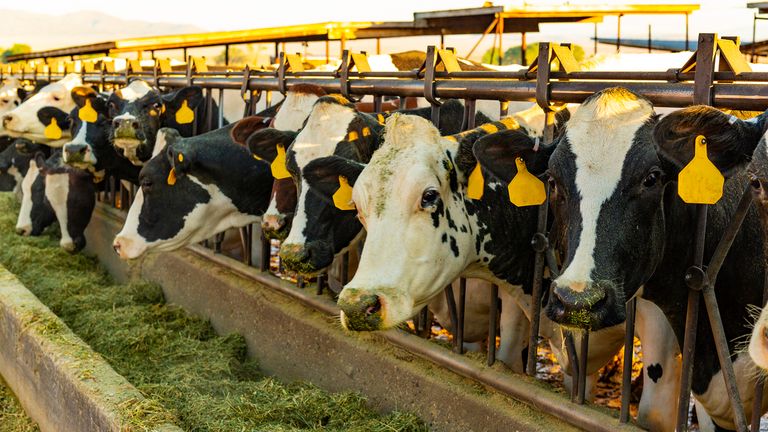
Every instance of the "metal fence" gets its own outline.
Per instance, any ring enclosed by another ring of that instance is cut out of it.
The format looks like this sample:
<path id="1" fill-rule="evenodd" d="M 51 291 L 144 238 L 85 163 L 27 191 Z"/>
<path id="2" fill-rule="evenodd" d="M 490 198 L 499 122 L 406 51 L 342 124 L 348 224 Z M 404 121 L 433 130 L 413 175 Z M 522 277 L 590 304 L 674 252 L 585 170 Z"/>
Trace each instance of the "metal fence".
<path id="1" fill-rule="evenodd" d="M 437 121 L 441 100 L 449 98 L 465 99 L 465 129 L 474 128 L 475 100 L 482 99 L 502 101 L 501 115 L 507 115 L 506 101 L 534 101 L 546 112 L 545 143 L 553 140 L 555 104 L 581 102 L 597 91 L 619 85 L 644 96 L 657 106 L 682 107 L 694 104 L 741 110 L 764 110 L 768 105 L 768 72 L 753 72 L 738 50 L 738 39 L 720 38 L 715 34 L 699 34 L 698 49 L 691 59 L 679 68 L 665 71 L 603 72 L 580 71 L 567 44 L 540 43 L 539 58 L 527 69 L 514 72 L 481 71 L 465 72 L 456 69 L 452 51 L 428 47 L 426 63 L 418 70 L 398 72 L 374 72 L 367 69 L 362 55 L 345 53 L 340 68 L 334 72 L 304 71 L 297 56 L 281 53 L 277 71 L 210 71 L 200 59 L 189 58 L 185 71 L 173 71 L 167 62 L 158 61 L 150 72 L 132 63 L 122 73 L 87 64 L 81 71 L 83 82 L 104 88 L 125 86 L 131 79 L 141 78 L 160 88 L 176 88 L 193 84 L 205 88 L 205 115 L 198 117 L 197 132 L 203 132 L 221 126 L 223 117 L 211 118 L 213 100 L 222 105 L 224 90 L 238 90 L 243 99 L 245 115 L 254 114 L 257 101 L 263 99 L 270 106 L 273 92 L 285 93 L 293 84 L 315 84 L 330 93 L 339 93 L 353 100 L 365 96 L 374 96 L 374 111 L 381 111 L 383 97 L 425 97 L 433 107 L 433 121 Z M 695 261 L 685 276 L 690 288 L 683 355 L 683 372 L 677 426 L 680 431 L 688 429 L 692 365 L 700 299 L 703 295 L 738 429 L 746 431 L 748 423 L 740 402 L 726 338 L 715 298 L 713 283 L 751 202 L 751 194 L 747 188 L 731 222 L 708 265 L 704 265 L 704 242 L 707 205 L 697 205 L 698 224 L 694 247 Z M 532 405 L 577 426 L 592 430 L 610 431 L 628 427 L 629 411 L 635 304 L 635 299 L 628 301 L 620 420 L 609 424 L 595 419 L 591 410 L 562 405 L 522 390 L 514 379 L 458 361 L 442 348 L 425 349 L 396 334 L 384 336 L 391 342 L 456 372 Z M 532 319 L 526 373 L 532 376 L 536 371 L 538 336 L 544 270 L 547 266 L 553 276 L 558 274 L 556 253 L 549 244 L 547 229 L 548 201 L 539 208 L 538 230 L 531 242 L 536 255 L 530 315 Z M 576 347 L 573 338 L 566 334 L 566 349 L 576 381 L 571 399 L 577 404 L 584 404 L 588 333 Z M 456 303 L 450 285 L 446 290 L 453 328 L 457 329 L 453 338 L 454 350 L 461 354 L 463 349 L 463 326 L 466 285 L 462 279 Z M 0 68 L 0 79 L 12 76 L 24 80 L 59 80 L 71 67 L 67 66 L 63 72 L 41 68 Z M 251 253 L 255 229 L 250 226 L 240 229 L 245 263 L 269 270 L 270 243 L 262 237 L 261 261 L 254 264 Z M 499 307 L 498 287 L 494 286 L 491 293 L 492 312 L 489 322 L 488 364 L 494 364 Z M 274 277 L 264 275 L 258 281 L 295 297 L 325 312 L 338 313 L 304 292 L 284 289 Z M 107 200 L 125 209 L 134 194 L 112 182 Z M 751 423 L 753 432 L 759 430 L 763 382 L 759 379 Z M 348 280 L 348 258 L 346 254 L 342 259 L 341 285 Z M 416 319 L 417 331 L 430 328 L 423 316 Z M 318 294 L 323 292 L 328 275 L 318 278 Z M 220 251 L 221 235 L 213 241 L 214 251 Z"/>

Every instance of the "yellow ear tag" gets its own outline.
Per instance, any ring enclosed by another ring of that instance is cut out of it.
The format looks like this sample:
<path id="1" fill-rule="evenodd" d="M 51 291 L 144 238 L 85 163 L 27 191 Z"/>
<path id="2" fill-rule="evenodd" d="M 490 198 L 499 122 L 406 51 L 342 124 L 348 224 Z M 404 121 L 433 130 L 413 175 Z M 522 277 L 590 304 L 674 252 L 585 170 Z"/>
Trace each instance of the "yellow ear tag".
<path id="1" fill-rule="evenodd" d="M 167 178 L 167 184 L 172 186 L 175 185 L 176 181 L 176 175 L 174 167 L 173 169 L 172 167 Z"/>
<path id="2" fill-rule="evenodd" d="M 333 198 L 334 204 L 338 209 L 343 210 L 355 210 L 355 206 L 352 200 L 352 193 L 353 189 L 349 184 L 347 178 L 343 176 L 339 176 L 339 189 L 333 194 Z"/>
<path id="3" fill-rule="evenodd" d="M 180 108 L 175 115 L 176 122 L 180 124 L 188 124 L 193 122 L 194 118 L 194 111 L 189 108 L 187 100 L 183 100 Z"/>
<path id="4" fill-rule="evenodd" d="M 468 180 L 467 197 L 474 200 L 479 200 L 482 198 L 484 190 L 484 179 L 482 174 L 481 167 L 479 162 L 477 162 L 476 166 L 471 173 Z"/>
<path id="5" fill-rule="evenodd" d="M 252 154 L 252 155 L 255 160 L 260 160 L 258 161 L 264 160 L 255 154 Z"/>
<path id="6" fill-rule="evenodd" d="M 51 118 L 51 122 L 44 130 L 44 135 L 46 138 L 54 140 L 62 138 L 62 131 L 60 127 L 59 127 L 55 118 Z"/>
<path id="7" fill-rule="evenodd" d="M 290 173 L 287 171 L 286 164 L 286 155 L 285 150 L 283 146 L 278 144 L 276 147 L 277 152 L 277 156 L 271 164 L 271 170 L 272 174 L 275 179 L 282 179 L 290 177 Z"/>
<path id="8" fill-rule="evenodd" d="M 183 154 L 181 153 L 179 153 L 177 158 L 179 162 L 183 162 L 184 158 Z"/>
<path id="9" fill-rule="evenodd" d="M 98 117 L 97 113 L 91 104 L 91 99 L 85 99 L 85 104 L 81 109 L 80 107 L 78 115 L 81 121 L 91 123 L 95 123 Z"/>
<path id="10" fill-rule="evenodd" d="M 518 157 L 515 161 L 517 169 L 517 173 L 508 185 L 508 189 L 510 200 L 517 207 L 540 205 L 545 202 L 546 196 L 545 186 L 542 181 L 528 171 L 522 158 Z"/>
<path id="11" fill-rule="evenodd" d="M 682 169 L 678 176 L 678 193 L 684 202 L 692 204 L 715 204 L 722 197 L 724 181 L 723 175 L 707 157 L 707 144 L 704 136 L 696 136 L 694 156 L 687 166 Z"/>

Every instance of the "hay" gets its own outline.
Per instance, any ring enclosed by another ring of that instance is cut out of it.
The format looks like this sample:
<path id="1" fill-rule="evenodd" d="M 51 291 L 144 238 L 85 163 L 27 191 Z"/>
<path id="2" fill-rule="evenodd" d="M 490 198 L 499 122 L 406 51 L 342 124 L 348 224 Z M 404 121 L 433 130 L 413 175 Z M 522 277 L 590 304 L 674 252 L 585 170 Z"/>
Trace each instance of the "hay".
<path id="1" fill-rule="evenodd" d="M 4 382 L 0 378 L 0 432 L 38 432 L 39 428 L 24 412 L 19 402 Z"/>
<path id="2" fill-rule="evenodd" d="M 218 336 L 208 322 L 187 315 L 183 310 L 165 304 L 159 286 L 141 282 L 124 285 L 116 285 L 94 259 L 79 255 L 69 255 L 60 248 L 52 230 L 37 238 L 22 238 L 13 233 L 18 206 L 11 194 L 0 194 L 0 263 L 9 269 L 76 333 L 89 344 L 148 398 L 139 411 L 132 413 L 127 430 L 145 430 L 169 420 L 190 431 L 283 431 L 306 430 L 353 431 L 422 431 L 428 429 L 415 415 L 397 412 L 382 417 L 369 408 L 364 397 L 354 393 L 331 394 L 307 383 L 286 384 L 261 374 L 255 362 L 247 357 L 245 341 L 240 335 Z"/>

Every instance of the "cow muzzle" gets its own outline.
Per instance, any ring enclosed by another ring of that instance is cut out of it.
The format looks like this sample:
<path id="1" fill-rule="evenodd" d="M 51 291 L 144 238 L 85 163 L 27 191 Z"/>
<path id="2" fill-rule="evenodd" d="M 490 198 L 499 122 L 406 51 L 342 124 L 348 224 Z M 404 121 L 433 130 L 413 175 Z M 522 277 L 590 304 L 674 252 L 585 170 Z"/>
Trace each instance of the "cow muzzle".
<path id="1" fill-rule="evenodd" d="M 279 255 L 285 267 L 290 270 L 305 275 L 313 275 L 318 273 L 330 266 L 333 262 L 334 255 L 332 248 L 328 243 L 321 241 L 316 241 L 303 244 L 293 244 L 287 243 L 281 246 Z"/>
<path id="2" fill-rule="evenodd" d="M 383 329 L 384 315 L 384 304 L 381 297 L 368 291 L 353 289 L 345 289 L 339 299 L 338 304 L 342 311 L 341 316 L 341 321 L 344 328 L 354 331 L 374 331 Z"/>
<path id="3" fill-rule="evenodd" d="M 287 236 L 290 230 L 290 226 L 289 222 L 292 217 L 282 214 L 266 214 L 262 217 L 262 221 L 261 225 L 262 231 L 266 238 L 271 239 L 284 240 Z"/>
<path id="4" fill-rule="evenodd" d="M 10 113 L 3 115 L 2 120 L 2 125 L 5 130 L 9 131 L 16 130 L 20 121 L 18 116 Z"/>
<path id="5" fill-rule="evenodd" d="M 63 148 L 63 161 L 68 164 L 73 165 L 78 165 L 75 167 L 79 167 L 84 164 L 89 165 L 95 164 L 95 160 L 93 154 L 89 145 L 80 143 L 76 144 L 72 143 L 68 143 Z"/>
<path id="6" fill-rule="evenodd" d="M 120 258 L 125 260 L 139 258 L 147 249 L 146 245 L 128 237 L 118 235 L 113 242 L 113 248 Z"/>
<path id="7" fill-rule="evenodd" d="M 619 324 L 625 320 L 625 310 L 623 302 L 617 302 L 616 298 L 620 296 L 615 285 L 607 281 L 587 282 L 572 282 L 567 285 L 559 285 L 555 280 L 552 284 L 548 302 L 546 306 L 546 313 L 550 319 L 566 327 L 577 328 L 589 330 L 597 330 Z"/>

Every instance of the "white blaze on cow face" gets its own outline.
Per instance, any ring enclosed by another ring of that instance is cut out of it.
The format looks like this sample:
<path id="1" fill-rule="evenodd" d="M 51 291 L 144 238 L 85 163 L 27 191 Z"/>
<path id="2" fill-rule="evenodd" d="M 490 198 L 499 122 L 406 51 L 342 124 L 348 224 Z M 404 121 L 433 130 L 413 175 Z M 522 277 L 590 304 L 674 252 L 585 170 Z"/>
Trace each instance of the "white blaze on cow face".
<path id="1" fill-rule="evenodd" d="M 366 244 L 355 276 L 344 288 L 338 301 L 342 309 L 342 325 L 353 330 L 376 330 L 390 328 L 409 318 L 443 290 L 475 257 L 474 237 L 471 233 L 469 217 L 463 210 L 463 192 L 451 192 L 450 177 L 458 174 L 448 153 L 453 154 L 458 150 L 458 143 L 442 137 L 437 129 L 426 120 L 416 116 L 396 115 L 387 120 L 384 144 L 374 155 L 355 183 L 353 198 L 367 230 Z M 449 230 L 448 216 L 457 227 L 465 226 L 468 232 Z M 371 320 L 362 316 L 373 311 L 381 317 Z"/>
<path id="2" fill-rule="evenodd" d="M 309 162 L 322 157 L 333 155 L 338 143 L 344 140 L 349 125 L 355 117 L 356 113 L 354 109 L 348 106 L 336 103 L 320 103 L 313 108 L 305 126 L 297 136 L 291 147 L 290 151 L 299 170 L 306 166 Z M 290 253 L 294 250 L 299 250 L 303 248 L 306 240 L 304 233 L 308 218 L 305 204 L 309 187 L 303 177 L 300 182 L 297 206 L 291 229 L 281 248 L 281 253 Z"/>
<path id="3" fill-rule="evenodd" d="M 149 250 L 164 251 L 173 251 L 188 245 L 206 240 L 219 233 L 232 227 L 239 227 L 255 222 L 258 218 L 252 215 L 241 213 L 229 197 L 224 194 L 215 184 L 205 184 L 192 175 L 185 176 L 204 189 L 210 197 L 207 202 L 199 203 L 187 215 L 171 215 L 167 217 L 181 218 L 184 222 L 182 229 L 171 237 L 159 240 L 149 241 L 139 233 L 144 230 L 141 225 L 141 213 L 145 203 L 143 191 L 139 190 L 130 208 L 122 230 L 118 233 L 113 243 L 113 247 L 122 259 L 134 259 L 140 257 Z"/>
<path id="4" fill-rule="evenodd" d="M 117 91 L 118 95 L 123 99 L 128 102 L 136 100 L 142 97 L 152 90 L 152 87 L 146 82 L 142 80 L 133 80 L 129 85 Z"/>
<path id="5" fill-rule="evenodd" d="M 274 118 L 274 128 L 286 131 L 296 131 L 300 129 L 309 114 L 312 110 L 314 103 L 318 100 L 319 96 L 311 93 L 297 92 L 288 92 L 285 99 L 280 107 L 278 112 Z"/>
<path id="6" fill-rule="evenodd" d="M 39 92 L 11 111 L 4 115 L 2 123 L 7 134 L 17 137 L 23 137 L 39 143 L 44 143 L 51 146 L 58 147 L 69 141 L 68 130 L 62 127 L 62 138 L 54 140 L 44 137 L 45 125 L 41 123 L 37 114 L 42 108 L 49 107 L 57 108 L 66 113 L 72 112 L 76 105 L 71 95 L 71 90 L 75 87 L 83 85 L 79 74 L 70 74 L 61 80 L 43 87 Z"/>
<path id="7" fill-rule="evenodd" d="M 39 170 L 35 160 L 31 160 L 29 163 L 29 169 L 21 184 L 22 196 L 21 206 L 18 217 L 16 227 L 16 232 L 23 235 L 30 235 L 32 231 L 32 217 L 31 215 L 33 203 L 32 198 L 32 186 L 39 175 Z"/>
<path id="8" fill-rule="evenodd" d="M 566 135 L 572 152 L 575 157 L 575 186 L 580 196 L 579 209 L 582 225 L 579 242 L 571 261 L 555 281 L 556 286 L 568 287 L 577 292 L 583 291 L 586 285 L 592 281 L 592 272 L 595 268 L 594 253 L 597 235 L 597 222 L 602 206 L 613 194 L 622 177 L 622 169 L 626 156 L 632 145 L 637 131 L 654 113 L 653 108 L 648 101 L 637 97 L 624 89 L 615 89 L 612 93 L 588 102 L 580 107 L 573 115 L 567 124 Z"/>

